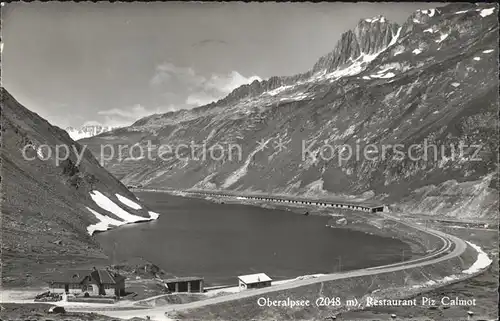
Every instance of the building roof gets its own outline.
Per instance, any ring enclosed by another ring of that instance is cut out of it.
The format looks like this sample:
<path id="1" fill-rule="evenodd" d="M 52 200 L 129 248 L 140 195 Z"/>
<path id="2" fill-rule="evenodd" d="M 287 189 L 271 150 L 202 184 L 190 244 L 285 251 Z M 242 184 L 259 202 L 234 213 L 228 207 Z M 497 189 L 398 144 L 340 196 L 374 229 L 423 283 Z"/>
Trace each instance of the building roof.
<path id="1" fill-rule="evenodd" d="M 80 284 L 88 278 L 90 283 L 99 284 L 114 284 L 126 278 L 123 276 L 118 274 L 111 271 L 105 270 L 99 269 L 101 270 L 68 270 L 62 273 L 56 274 L 51 276 L 47 282 L 52 283 Z"/>
<path id="2" fill-rule="evenodd" d="M 184 282 L 191 281 L 199 281 L 204 279 L 201 277 L 179 277 L 177 278 L 164 279 L 163 282 L 166 283 Z"/>
<path id="3" fill-rule="evenodd" d="M 92 278 L 97 280 L 97 283 L 104 284 L 115 284 L 123 279 L 125 279 L 125 277 L 111 271 L 107 270 L 93 270 L 95 271 L 91 271 L 91 274 Z"/>
<path id="4" fill-rule="evenodd" d="M 258 283 L 261 282 L 272 281 L 272 279 L 264 273 L 259 273 L 255 274 L 238 276 L 238 279 L 242 281 L 243 283 L 248 284 Z"/>
<path id="5" fill-rule="evenodd" d="M 89 276 L 91 271 L 87 270 L 66 270 L 68 271 L 61 272 L 50 276 L 49 280 L 49 283 L 62 283 L 77 284 L 82 283 L 85 279 L 85 278 Z"/>

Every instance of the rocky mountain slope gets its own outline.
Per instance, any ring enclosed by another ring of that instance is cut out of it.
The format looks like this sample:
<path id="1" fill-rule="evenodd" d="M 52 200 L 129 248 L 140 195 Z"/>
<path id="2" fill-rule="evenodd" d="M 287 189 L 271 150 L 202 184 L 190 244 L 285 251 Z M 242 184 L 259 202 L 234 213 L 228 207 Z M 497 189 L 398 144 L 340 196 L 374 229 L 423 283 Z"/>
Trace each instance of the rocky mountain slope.
<path id="1" fill-rule="evenodd" d="M 398 204 L 398 209 L 412 212 L 440 214 L 461 218 L 495 218 L 498 204 L 497 168 L 498 48 L 498 9 L 495 4 L 450 4 L 442 7 L 416 11 L 403 25 L 395 24 L 380 16 L 361 20 L 355 28 L 343 34 L 332 52 L 320 58 L 310 71 L 290 77 L 274 77 L 239 87 L 222 100 L 195 109 L 153 115 L 139 120 L 131 126 L 82 140 L 113 174 L 127 184 L 156 188 L 229 190 L 322 197 L 354 197 L 358 199 L 378 199 L 390 204 Z"/>
<path id="2" fill-rule="evenodd" d="M 98 245 L 90 236 L 95 230 L 103 230 L 128 223 L 157 218 L 157 214 L 147 210 L 125 186 L 103 168 L 88 150 L 72 140 L 64 130 L 50 125 L 47 121 L 19 104 L 6 90 L 1 88 L 1 174 L 2 280 L 4 284 L 20 284 L 27 281 L 39 271 L 51 267 L 88 264 L 95 259 L 105 258 Z M 56 162 L 57 150 L 63 160 Z M 69 155 L 63 147 L 68 146 Z"/>
<path id="3" fill-rule="evenodd" d="M 73 140 L 78 140 L 80 139 L 92 137 L 112 130 L 115 129 L 114 127 L 98 125 L 85 125 L 80 128 L 68 127 L 65 129 L 66 131 Z"/>

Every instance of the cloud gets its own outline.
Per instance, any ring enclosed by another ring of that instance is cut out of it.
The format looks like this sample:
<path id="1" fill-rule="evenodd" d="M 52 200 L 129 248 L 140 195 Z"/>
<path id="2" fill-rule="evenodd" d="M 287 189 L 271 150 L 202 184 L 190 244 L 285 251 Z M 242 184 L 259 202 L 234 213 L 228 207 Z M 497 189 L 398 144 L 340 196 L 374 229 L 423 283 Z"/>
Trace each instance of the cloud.
<path id="1" fill-rule="evenodd" d="M 261 78 L 255 75 L 248 78 L 235 71 L 225 74 L 212 74 L 208 76 L 199 75 L 192 67 L 180 67 L 176 66 L 171 63 L 165 63 L 157 66 L 154 76 L 150 80 L 151 86 L 158 89 L 162 89 L 168 92 L 162 95 L 170 94 L 180 99 L 178 108 L 191 108 L 207 104 L 220 99 L 224 97 L 237 88 L 245 84 L 251 83 L 255 80 L 261 81 Z M 187 106 L 180 106 L 183 102 Z"/>
<path id="2" fill-rule="evenodd" d="M 196 74 L 192 67 L 178 67 L 170 63 L 165 63 L 156 67 L 156 71 L 154 76 L 150 82 L 153 86 L 157 86 L 163 84 L 172 82 L 181 83 L 187 84 L 191 86 L 198 86 L 202 84 L 205 78 L 201 76 Z"/>
<path id="3" fill-rule="evenodd" d="M 107 110 L 103 110 L 98 112 L 99 115 L 110 116 L 116 116 L 124 118 L 131 118 L 142 117 L 151 113 L 146 108 L 139 104 L 137 104 L 132 107 L 128 109 L 123 109 L 115 108 Z"/>
<path id="4" fill-rule="evenodd" d="M 255 80 L 261 81 L 261 78 L 257 76 L 253 76 L 248 78 L 246 78 L 237 72 L 233 71 L 228 75 L 214 75 L 207 81 L 205 83 L 206 88 L 223 92 L 223 93 L 228 94 L 235 89 L 245 84 L 249 84 Z"/>
<path id="5" fill-rule="evenodd" d="M 201 47 L 212 44 L 215 45 L 228 45 L 228 42 L 224 41 L 225 40 L 213 39 L 207 39 L 195 43 L 191 46 L 196 47 Z"/>
<path id="6" fill-rule="evenodd" d="M 102 126 L 102 124 L 100 122 L 92 120 L 84 122 L 82 126 Z"/>
<path id="7" fill-rule="evenodd" d="M 206 93 L 196 93 L 188 96 L 186 100 L 186 104 L 189 106 L 201 106 L 206 105 L 214 101 L 215 100 L 213 96 L 205 94 Z"/>
<path id="8" fill-rule="evenodd" d="M 177 110 L 173 105 L 157 107 L 153 109 L 149 109 L 139 104 L 137 104 L 131 107 L 121 108 L 115 108 L 107 110 L 102 110 L 98 112 L 98 115 L 103 116 L 102 124 L 106 126 L 117 127 L 128 126 L 130 125 L 139 119 L 153 114 L 165 113 L 170 111 Z"/>

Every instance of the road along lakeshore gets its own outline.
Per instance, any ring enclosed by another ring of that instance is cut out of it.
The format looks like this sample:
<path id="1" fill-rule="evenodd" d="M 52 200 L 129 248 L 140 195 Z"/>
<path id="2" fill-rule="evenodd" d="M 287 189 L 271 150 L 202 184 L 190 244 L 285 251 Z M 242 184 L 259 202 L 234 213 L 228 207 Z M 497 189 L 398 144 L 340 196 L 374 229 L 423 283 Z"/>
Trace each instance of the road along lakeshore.
<path id="1" fill-rule="evenodd" d="M 342 301 L 346 303 L 355 298 L 357 302 L 356 306 L 347 309 L 358 309 L 365 307 L 376 297 L 397 295 L 402 296 L 414 295 L 420 291 L 428 290 L 430 286 L 418 287 L 418 274 L 422 274 L 419 279 L 424 283 L 425 278 L 445 279 L 442 283 L 435 282 L 434 286 L 438 286 L 452 282 L 456 282 L 473 274 L 465 275 L 447 280 L 446 275 L 455 274 L 466 267 L 460 264 L 460 256 L 464 254 L 468 248 L 467 243 L 459 238 L 437 230 L 404 221 L 397 217 L 386 213 L 378 213 L 385 218 L 406 226 L 440 240 L 441 246 L 424 257 L 414 259 L 399 263 L 324 275 L 313 278 L 284 283 L 267 288 L 258 289 L 250 291 L 244 291 L 185 304 L 157 307 L 141 310 L 99 311 L 110 316 L 123 318 L 153 316 L 162 319 L 165 313 L 174 313 L 176 317 L 190 319 L 205 312 L 209 319 L 222 318 L 246 318 L 248 311 L 258 315 L 263 313 L 263 307 L 259 307 L 257 300 L 262 297 L 274 301 L 296 301 L 300 305 L 301 300 L 314 300 L 318 297 L 329 298 L 331 302 L 318 308 L 317 314 L 326 314 L 346 309 L 345 304 L 335 303 Z M 286 312 L 280 312 L 280 307 L 266 307 L 268 313 L 278 316 Z M 409 275 L 414 285 L 407 284 L 404 279 L 408 280 Z M 238 307 L 225 313 L 227 307 Z M 358 285 L 356 287 L 348 286 L 349 283 Z M 383 288 L 384 283 L 388 288 Z M 386 292 L 390 289 L 391 293 Z"/>

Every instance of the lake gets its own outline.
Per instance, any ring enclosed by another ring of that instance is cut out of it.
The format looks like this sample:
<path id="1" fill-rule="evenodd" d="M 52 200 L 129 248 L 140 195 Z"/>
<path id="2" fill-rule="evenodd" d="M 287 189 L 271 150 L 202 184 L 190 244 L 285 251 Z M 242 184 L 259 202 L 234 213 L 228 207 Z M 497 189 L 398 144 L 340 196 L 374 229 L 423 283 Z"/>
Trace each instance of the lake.
<path id="1" fill-rule="evenodd" d="M 343 270 L 348 270 L 392 263 L 400 261 L 402 251 L 409 252 L 409 247 L 401 241 L 344 229 L 329 228 L 325 226 L 329 218 L 322 216 L 306 216 L 282 210 L 266 209 L 258 207 L 234 204 L 219 204 L 199 199 L 184 198 L 163 193 L 147 192 L 139 192 L 135 194 L 152 210 L 160 214 L 159 219 L 152 222 L 127 225 L 95 236 L 109 256 L 118 261 L 135 257 L 141 257 L 157 265 L 170 274 L 176 276 L 203 276 L 207 286 L 214 285 L 236 284 L 238 275 L 264 272 L 276 280 L 291 278 L 303 275 L 338 271 L 339 267 Z"/>

